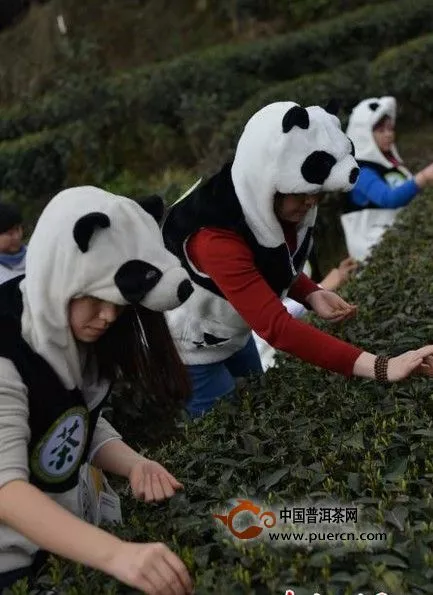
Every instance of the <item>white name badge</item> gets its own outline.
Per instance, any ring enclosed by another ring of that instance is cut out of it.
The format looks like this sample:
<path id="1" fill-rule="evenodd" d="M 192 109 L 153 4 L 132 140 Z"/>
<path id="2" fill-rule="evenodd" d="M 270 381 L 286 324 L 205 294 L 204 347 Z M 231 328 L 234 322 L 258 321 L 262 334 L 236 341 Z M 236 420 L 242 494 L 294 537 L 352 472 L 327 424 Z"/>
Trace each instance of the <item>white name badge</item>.
<path id="1" fill-rule="evenodd" d="M 103 522 L 110 523 L 122 523 L 122 518 L 120 498 L 114 493 L 110 494 L 106 492 L 100 492 L 99 496 L 98 509 L 98 525 Z"/>
<path id="2" fill-rule="evenodd" d="M 88 522 L 98 526 L 102 523 L 117 523 L 122 524 L 121 502 L 119 497 L 109 484 L 107 479 L 102 471 L 88 464 L 83 464 L 80 470 L 79 481 L 79 504 L 80 516 Z"/>

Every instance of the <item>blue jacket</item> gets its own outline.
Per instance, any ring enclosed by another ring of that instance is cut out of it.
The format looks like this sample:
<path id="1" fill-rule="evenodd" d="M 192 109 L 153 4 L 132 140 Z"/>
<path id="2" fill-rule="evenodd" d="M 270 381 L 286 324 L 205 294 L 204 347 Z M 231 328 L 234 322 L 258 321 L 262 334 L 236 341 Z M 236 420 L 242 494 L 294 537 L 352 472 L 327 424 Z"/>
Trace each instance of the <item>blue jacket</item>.
<path id="1" fill-rule="evenodd" d="M 404 180 L 403 175 L 397 170 L 392 170 L 401 174 L 401 182 L 394 181 L 394 186 L 389 184 L 386 178 L 387 174 L 383 175 L 375 168 L 365 165 L 361 165 L 359 177 L 355 187 L 350 193 L 350 201 L 354 204 L 355 208 L 398 208 L 407 205 L 420 190 L 413 179 Z"/>

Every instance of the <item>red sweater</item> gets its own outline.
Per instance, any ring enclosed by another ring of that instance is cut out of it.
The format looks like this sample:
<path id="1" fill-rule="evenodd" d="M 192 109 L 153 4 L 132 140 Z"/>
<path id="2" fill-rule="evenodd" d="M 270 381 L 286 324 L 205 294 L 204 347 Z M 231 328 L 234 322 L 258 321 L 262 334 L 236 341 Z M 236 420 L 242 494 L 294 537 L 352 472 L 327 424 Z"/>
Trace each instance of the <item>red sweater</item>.
<path id="1" fill-rule="evenodd" d="M 280 299 L 267 283 L 255 266 L 252 252 L 244 240 L 235 232 L 214 228 L 206 228 L 197 232 L 188 240 L 187 247 L 188 256 L 197 269 L 210 277 L 248 325 L 274 348 L 287 352 L 317 366 L 348 376 L 352 374 L 354 363 L 363 350 L 342 341 L 292 317 L 285 308 Z M 288 297 L 305 304 L 305 299 L 311 292 L 321 289 L 311 280 L 303 272 L 292 286 Z M 286 240 L 292 252 L 296 246 L 296 235 L 294 225 L 285 229 Z"/>

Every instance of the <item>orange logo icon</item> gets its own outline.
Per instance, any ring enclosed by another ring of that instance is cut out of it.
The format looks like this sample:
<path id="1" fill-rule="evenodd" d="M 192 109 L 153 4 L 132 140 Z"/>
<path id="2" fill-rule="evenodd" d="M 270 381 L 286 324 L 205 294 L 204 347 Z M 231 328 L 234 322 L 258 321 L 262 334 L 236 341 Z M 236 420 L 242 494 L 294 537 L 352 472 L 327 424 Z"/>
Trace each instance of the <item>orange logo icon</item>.
<path id="1" fill-rule="evenodd" d="M 222 521 L 232 534 L 239 539 L 251 539 L 256 537 L 262 533 L 264 527 L 257 525 L 252 525 L 242 531 L 237 531 L 233 526 L 235 517 L 239 514 L 244 512 L 248 512 L 257 517 L 260 521 L 264 518 L 263 523 L 266 528 L 272 528 L 276 523 L 276 518 L 274 513 L 270 511 L 265 511 L 260 514 L 261 508 L 249 500 L 237 499 L 238 505 L 230 511 L 228 515 L 212 514 L 213 517 Z"/>

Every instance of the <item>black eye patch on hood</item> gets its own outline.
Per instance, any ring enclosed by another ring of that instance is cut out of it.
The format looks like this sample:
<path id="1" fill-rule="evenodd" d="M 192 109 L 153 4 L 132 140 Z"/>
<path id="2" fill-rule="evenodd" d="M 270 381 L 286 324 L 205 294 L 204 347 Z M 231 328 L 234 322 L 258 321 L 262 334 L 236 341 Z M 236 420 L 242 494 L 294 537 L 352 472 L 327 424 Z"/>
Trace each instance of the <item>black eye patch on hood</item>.
<path id="1" fill-rule="evenodd" d="M 162 277 L 162 273 L 159 269 L 147 262 L 140 260 L 130 260 L 122 265 L 115 274 L 114 281 L 123 297 L 131 304 L 139 303 L 157 284 Z"/>
<path id="2" fill-rule="evenodd" d="M 301 167 L 301 172 L 305 180 L 310 183 L 315 184 L 322 185 L 328 177 L 332 169 L 337 162 L 334 156 L 324 151 L 315 151 L 306 158 Z"/>

